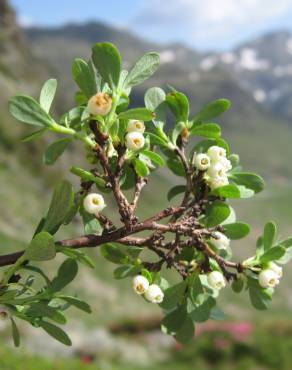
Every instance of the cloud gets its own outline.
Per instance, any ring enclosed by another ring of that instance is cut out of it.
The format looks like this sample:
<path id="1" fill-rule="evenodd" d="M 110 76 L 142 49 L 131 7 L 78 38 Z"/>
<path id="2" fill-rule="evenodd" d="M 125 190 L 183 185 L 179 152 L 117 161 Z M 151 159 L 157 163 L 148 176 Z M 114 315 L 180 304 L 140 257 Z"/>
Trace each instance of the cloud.
<path id="1" fill-rule="evenodd" d="M 18 15 L 18 23 L 21 27 L 26 28 L 32 26 L 34 22 L 33 21 L 30 17 L 24 15 L 20 15 L 19 17 Z"/>
<path id="2" fill-rule="evenodd" d="M 216 45 L 217 41 L 222 42 L 221 38 L 233 40 L 240 37 L 240 34 L 247 33 L 254 30 L 256 33 L 271 23 L 286 15 L 288 11 L 292 13 L 292 5 L 291 0 L 208 0 L 201 1 L 197 0 L 168 0 L 165 3 L 160 0 L 146 0 L 144 6 L 132 21 L 131 23 L 146 36 L 155 37 L 155 32 L 158 39 L 172 39 L 183 40 L 188 43 L 202 44 L 205 42 Z"/>

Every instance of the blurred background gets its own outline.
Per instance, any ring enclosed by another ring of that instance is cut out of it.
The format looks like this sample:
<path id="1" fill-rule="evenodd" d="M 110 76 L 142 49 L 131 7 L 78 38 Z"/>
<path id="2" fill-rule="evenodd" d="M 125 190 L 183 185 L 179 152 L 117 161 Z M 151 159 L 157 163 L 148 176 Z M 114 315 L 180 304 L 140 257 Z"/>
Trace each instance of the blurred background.
<path id="1" fill-rule="evenodd" d="M 268 183 L 267 190 L 253 199 L 233 202 L 239 220 L 251 223 L 253 231 L 245 241 L 233 243 L 236 258 L 248 257 L 254 251 L 256 238 L 266 221 L 272 219 L 279 223 L 281 237 L 288 237 L 292 230 L 292 163 L 292 4 L 290 0 L 220 0 L 206 0 L 202 2 L 195 0 L 136 0 L 78 1 L 0 0 L 0 243 L 1 253 L 18 250 L 30 239 L 33 229 L 47 207 L 50 194 L 55 183 L 64 176 L 74 182 L 68 172 L 69 166 L 82 164 L 83 149 L 79 146 L 74 147 L 51 169 L 42 164 L 42 154 L 46 145 L 55 138 L 47 135 L 43 140 L 26 144 L 19 139 L 29 131 L 9 117 L 7 106 L 9 97 L 21 91 L 37 97 L 44 80 L 57 77 L 59 85 L 54 114 L 56 118 L 74 105 L 73 97 L 76 90 L 71 78 L 71 63 L 75 57 L 89 58 L 91 45 L 96 42 L 111 41 L 119 47 L 124 58 L 124 64 L 127 68 L 146 51 L 158 51 L 161 56 L 161 68 L 150 80 L 134 91 L 133 105 L 142 105 L 145 90 L 151 86 L 165 87 L 167 83 L 186 93 L 190 98 L 193 113 L 199 110 L 202 104 L 217 98 L 229 98 L 234 104 L 222 121 L 223 135 L 228 139 L 234 152 L 239 154 L 244 168 L 260 173 Z M 112 276 L 113 265 L 104 263 L 97 250 L 92 253 L 97 265 L 95 270 L 81 269 L 79 277 L 71 291 L 88 300 L 94 310 L 92 316 L 71 311 L 68 329 L 73 341 L 73 347 L 68 349 L 56 343 L 36 329 L 22 326 L 23 344 L 20 350 L 12 350 L 6 326 L 0 325 L 0 370 L 48 370 L 99 370 L 180 369 L 219 370 L 268 369 L 291 370 L 292 356 L 292 287 L 292 272 L 287 269 L 269 312 L 257 312 L 251 308 L 247 295 L 238 296 L 227 289 L 219 300 L 226 314 L 224 321 L 197 325 L 195 342 L 184 348 L 159 332 L 160 311 L 135 296 L 128 282 L 116 282 Z M 166 195 L 168 188 L 180 181 L 174 175 L 161 171 L 153 175 L 139 210 L 140 214 L 145 216 L 167 204 Z M 62 231 L 61 237 L 72 236 L 82 232 L 77 219 L 75 224 Z M 54 273 L 54 265 L 47 265 L 49 273 Z"/>

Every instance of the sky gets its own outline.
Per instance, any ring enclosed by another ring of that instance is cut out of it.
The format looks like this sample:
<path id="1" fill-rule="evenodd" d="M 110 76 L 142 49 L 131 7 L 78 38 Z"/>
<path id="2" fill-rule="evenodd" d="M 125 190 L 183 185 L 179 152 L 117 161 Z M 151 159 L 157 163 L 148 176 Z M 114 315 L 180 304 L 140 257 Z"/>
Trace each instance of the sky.
<path id="1" fill-rule="evenodd" d="M 60 25 L 69 22 L 84 22 L 90 20 L 97 20 L 111 24 L 118 28 L 127 29 L 149 40 L 163 43 L 174 42 L 182 42 L 201 51 L 218 50 L 227 50 L 248 39 L 267 32 L 285 29 L 292 30 L 292 0 L 146 0 L 51 0 L 47 1 L 37 0 L 11 0 L 19 15 L 19 20 L 23 26 L 33 25 L 52 26 Z"/>

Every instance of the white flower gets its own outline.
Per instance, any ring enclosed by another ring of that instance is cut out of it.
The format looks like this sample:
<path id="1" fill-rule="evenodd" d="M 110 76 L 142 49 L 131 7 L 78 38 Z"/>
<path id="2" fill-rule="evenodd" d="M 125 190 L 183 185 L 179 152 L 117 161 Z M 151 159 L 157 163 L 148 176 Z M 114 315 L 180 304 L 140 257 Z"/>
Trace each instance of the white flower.
<path id="1" fill-rule="evenodd" d="M 274 262 L 270 262 L 268 266 L 268 270 L 269 269 L 275 272 L 278 278 L 278 279 L 282 278 L 283 274 L 283 270 L 282 267 L 281 267 L 275 263 Z"/>
<path id="2" fill-rule="evenodd" d="M 210 240 L 215 247 L 219 249 L 225 249 L 229 247 L 230 243 L 230 239 L 226 237 L 223 233 L 217 231 L 213 233 L 213 234 L 219 238 L 216 239 L 212 237 L 211 236 Z"/>
<path id="3" fill-rule="evenodd" d="M 232 168 L 232 166 L 230 160 L 229 160 L 225 157 L 223 157 L 221 158 L 219 163 L 223 166 L 226 172 L 230 171 Z"/>
<path id="4" fill-rule="evenodd" d="M 91 97 L 88 102 L 87 107 L 88 112 L 93 115 L 99 115 L 103 116 L 107 115 L 110 111 L 112 106 L 112 99 L 108 94 L 104 93 L 97 93 L 97 94 Z"/>
<path id="5" fill-rule="evenodd" d="M 141 295 L 145 293 L 149 287 L 149 281 L 145 277 L 141 275 L 138 275 L 134 277 L 132 282 L 133 284 L 133 288 L 137 294 Z"/>
<path id="6" fill-rule="evenodd" d="M 213 165 L 211 165 L 207 172 L 207 173 L 212 179 L 217 178 L 225 178 L 226 176 L 226 168 L 219 162 L 218 162 Z"/>
<path id="7" fill-rule="evenodd" d="M 279 279 L 277 273 L 270 269 L 268 269 L 261 271 L 261 273 L 259 275 L 259 284 L 264 288 L 273 288 L 277 285 L 279 284 Z"/>
<path id="8" fill-rule="evenodd" d="M 139 120 L 130 120 L 128 123 L 127 128 L 127 132 L 138 132 L 143 133 L 145 130 L 145 126 L 143 121 Z"/>
<path id="9" fill-rule="evenodd" d="M 210 159 L 208 155 L 203 153 L 198 153 L 200 154 L 196 154 L 194 158 L 194 164 L 196 168 L 203 171 L 208 169 L 210 166 Z"/>
<path id="10" fill-rule="evenodd" d="M 226 286 L 226 282 L 224 277 L 222 273 L 218 271 L 211 271 L 213 272 L 209 273 L 207 278 L 208 282 L 208 283 L 211 287 L 219 290 L 225 287 Z"/>
<path id="11" fill-rule="evenodd" d="M 103 196 L 99 194 L 95 193 L 90 193 L 92 194 L 88 194 L 84 199 L 83 204 L 85 211 L 91 214 L 96 214 L 100 212 L 105 208 L 106 204 L 105 204 Z"/>
<path id="12" fill-rule="evenodd" d="M 221 160 L 219 159 L 226 157 L 226 150 L 224 148 L 217 146 L 212 146 L 208 149 L 207 153 L 208 155 L 211 159 L 211 161 L 216 162 Z"/>
<path id="13" fill-rule="evenodd" d="M 10 318 L 10 316 L 11 316 L 9 311 L 5 306 L 1 305 L 0 306 L 0 320 L 3 321 L 4 321 Z"/>
<path id="14" fill-rule="evenodd" d="M 159 286 L 155 284 L 153 284 L 149 286 L 145 293 L 145 298 L 149 301 L 153 303 L 160 303 L 163 301 L 164 295 L 164 294 Z"/>
<path id="15" fill-rule="evenodd" d="M 135 151 L 143 148 L 145 143 L 145 140 L 143 134 L 139 132 L 129 132 L 126 136 L 126 145 L 128 149 Z"/>
<path id="16" fill-rule="evenodd" d="M 229 184 L 228 178 L 226 175 L 225 177 L 219 178 L 208 178 L 207 180 L 208 184 L 211 189 L 212 190 Z"/>

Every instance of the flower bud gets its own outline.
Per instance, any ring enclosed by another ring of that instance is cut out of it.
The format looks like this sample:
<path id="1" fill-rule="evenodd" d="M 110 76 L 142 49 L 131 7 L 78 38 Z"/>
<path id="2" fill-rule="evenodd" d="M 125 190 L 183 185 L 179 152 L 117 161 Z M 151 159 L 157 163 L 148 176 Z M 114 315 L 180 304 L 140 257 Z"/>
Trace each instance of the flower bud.
<path id="1" fill-rule="evenodd" d="M 138 132 L 129 132 L 126 136 L 126 147 L 131 150 L 136 151 L 143 148 L 145 143 L 145 139 L 142 133 Z"/>
<path id="2" fill-rule="evenodd" d="M 207 278 L 208 282 L 208 283 L 212 288 L 220 290 L 226 286 L 226 282 L 224 277 L 222 273 L 218 271 L 211 271 L 213 272 L 209 273 Z"/>
<path id="3" fill-rule="evenodd" d="M 88 112 L 93 115 L 99 115 L 103 116 L 107 115 L 110 111 L 112 106 L 112 99 L 108 94 L 104 93 L 97 93 L 97 94 L 91 97 L 88 102 L 87 107 Z"/>
<path id="4" fill-rule="evenodd" d="M 145 293 L 145 298 L 149 301 L 153 303 L 160 303 L 163 301 L 164 295 L 164 294 L 159 286 L 155 284 L 153 284 L 149 286 Z"/>
<path id="5" fill-rule="evenodd" d="M 223 233 L 217 231 L 213 233 L 217 238 L 215 238 L 211 237 L 210 240 L 215 247 L 219 249 L 225 249 L 229 247 L 230 243 L 230 239 L 226 237 Z"/>
<path id="6" fill-rule="evenodd" d="M 149 281 L 145 277 L 141 275 L 138 275 L 134 277 L 132 282 L 134 291 L 138 294 L 141 295 L 145 293 L 149 287 Z"/>
<path id="7" fill-rule="evenodd" d="M 261 271 L 261 273 L 259 275 L 259 284 L 264 288 L 274 288 L 275 286 L 279 284 L 279 280 L 278 276 L 274 271 L 270 269 L 268 269 Z"/>
<path id="8" fill-rule="evenodd" d="M 199 153 L 194 156 L 194 165 L 197 169 L 202 171 L 207 170 L 210 166 L 210 159 L 208 155 L 203 153 Z"/>
<path id="9" fill-rule="evenodd" d="M 275 272 L 278 278 L 278 279 L 282 278 L 283 274 L 283 270 L 282 267 L 281 267 L 275 263 L 274 262 L 270 262 L 268 266 L 268 270 L 269 269 Z"/>
<path id="10" fill-rule="evenodd" d="M 143 121 L 139 120 L 130 120 L 128 123 L 127 128 L 127 132 L 138 132 L 143 133 L 145 130 L 145 126 Z"/>
<path id="11" fill-rule="evenodd" d="M 96 214 L 100 212 L 105 208 L 106 204 L 105 204 L 103 196 L 99 194 L 95 193 L 90 193 L 92 194 L 88 194 L 84 199 L 83 204 L 85 211 L 91 214 Z"/>
<path id="12" fill-rule="evenodd" d="M 5 321 L 11 317 L 9 316 L 11 316 L 9 311 L 4 305 L 0 305 L 0 319 L 1 321 Z"/>
<path id="13" fill-rule="evenodd" d="M 212 146 L 208 149 L 207 153 L 208 155 L 214 163 L 220 161 L 220 159 L 226 157 L 226 150 L 224 148 L 217 146 Z"/>

